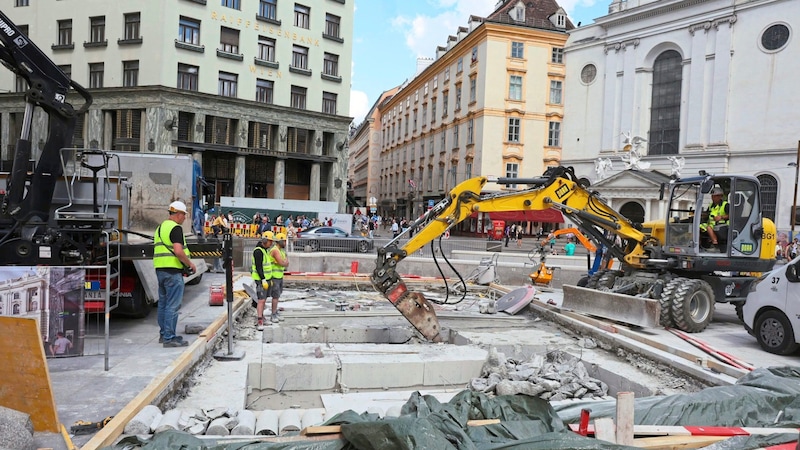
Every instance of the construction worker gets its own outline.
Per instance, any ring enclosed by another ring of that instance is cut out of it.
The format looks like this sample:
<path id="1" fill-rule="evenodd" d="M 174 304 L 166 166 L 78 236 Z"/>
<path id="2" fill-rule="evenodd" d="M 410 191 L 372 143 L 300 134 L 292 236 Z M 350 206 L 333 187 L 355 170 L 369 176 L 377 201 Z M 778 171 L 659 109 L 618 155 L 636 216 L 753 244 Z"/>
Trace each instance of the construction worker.
<path id="1" fill-rule="evenodd" d="M 719 187 L 715 187 L 711 192 L 712 203 L 708 206 L 708 217 L 706 222 L 700 225 L 701 232 L 706 232 L 713 247 L 709 250 L 714 251 L 723 249 L 719 242 L 719 237 L 727 238 L 727 234 L 729 222 L 729 205 L 727 201 L 723 200 L 724 196 L 724 191 Z"/>
<path id="2" fill-rule="evenodd" d="M 196 266 L 190 259 L 181 224 L 185 221 L 187 213 L 187 206 L 182 201 L 174 201 L 169 206 L 169 218 L 159 225 L 154 234 L 154 265 L 157 277 L 159 297 L 158 302 L 158 322 L 160 329 L 159 341 L 165 347 L 180 347 L 187 346 L 188 342 L 176 334 L 178 315 L 178 310 L 182 302 L 184 287 L 183 276 L 185 269 L 192 273 L 196 272 Z"/>
<path id="3" fill-rule="evenodd" d="M 281 232 L 275 235 L 274 245 L 269 251 L 272 266 L 272 285 L 270 293 L 272 298 L 271 307 L 272 311 L 271 318 L 272 323 L 276 323 L 283 320 L 278 311 L 278 306 L 279 298 L 283 290 L 283 281 L 284 273 L 289 264 L 288 258 L 285 249 L 287 237 L 285 233 Z"/>
<path id="4" fill-rule="evenodd" d="M 259 331 L 263 330 L 264 326 L 264 319 L 263 314 L 265 303 L 270 291 L 272 275 L 272 260 L 268 253 L 273 245 L 273 233 L 270 231 L 266 231 L 261 234 L 261 239 L 253 251 L 253 261 L 251 269 L 251 275 L 255 283 L 257 298 L 257 322 L 256 326 Z"/>

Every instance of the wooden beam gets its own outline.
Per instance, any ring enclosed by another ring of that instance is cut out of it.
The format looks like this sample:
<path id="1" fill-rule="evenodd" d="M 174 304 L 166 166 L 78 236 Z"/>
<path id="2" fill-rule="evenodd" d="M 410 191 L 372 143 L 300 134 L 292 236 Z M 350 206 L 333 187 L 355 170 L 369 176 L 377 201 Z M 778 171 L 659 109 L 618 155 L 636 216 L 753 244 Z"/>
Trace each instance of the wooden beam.
<path id="1" fill-rule="evenodd" d="M 621 392 L 617 394 L 616 413 L 616 435 L 617 443 L 624 445 L 633 445 L 634 435 L 634 392 Z"/>

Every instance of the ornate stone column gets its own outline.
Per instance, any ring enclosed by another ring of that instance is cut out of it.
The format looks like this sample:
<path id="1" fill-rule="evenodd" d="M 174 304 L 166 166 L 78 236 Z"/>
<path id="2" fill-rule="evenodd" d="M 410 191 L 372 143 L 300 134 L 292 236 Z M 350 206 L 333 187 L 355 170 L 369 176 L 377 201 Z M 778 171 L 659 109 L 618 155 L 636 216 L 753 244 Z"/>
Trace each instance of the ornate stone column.
<path id="1" fill-rule="evenodd" d="M 245 197 L 245 164 L 246 158 L 242 155 L 237 155 L 236 158 L 235 174 L 234 185 L 234 197 Z"/>
<path id="2" fill-rule="evenodd" d="M 285 198 L 285 159 L 280 157 L 275 159 L 274 176 L 273 194 L 272 198 L 279 199 Z"/>

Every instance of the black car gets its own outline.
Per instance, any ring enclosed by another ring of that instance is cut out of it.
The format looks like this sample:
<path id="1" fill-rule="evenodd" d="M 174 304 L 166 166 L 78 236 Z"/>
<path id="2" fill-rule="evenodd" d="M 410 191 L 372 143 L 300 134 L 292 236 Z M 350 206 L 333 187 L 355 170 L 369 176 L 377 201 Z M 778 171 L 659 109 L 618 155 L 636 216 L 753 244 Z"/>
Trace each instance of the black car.
<path id="1" fill-rule="evenodd" d="M 328 226 L 319 226 L 310 228 L 298 232 L 294 242 L 294 249 L 301 250 L 307 246 L 313 251 L 317 251 L 322 250 L 340 252 L 356 252 L 365 253 L 371 251 L 374 246 L 372 239 L 358 235 L 352 235 L 339 228 Z"/>

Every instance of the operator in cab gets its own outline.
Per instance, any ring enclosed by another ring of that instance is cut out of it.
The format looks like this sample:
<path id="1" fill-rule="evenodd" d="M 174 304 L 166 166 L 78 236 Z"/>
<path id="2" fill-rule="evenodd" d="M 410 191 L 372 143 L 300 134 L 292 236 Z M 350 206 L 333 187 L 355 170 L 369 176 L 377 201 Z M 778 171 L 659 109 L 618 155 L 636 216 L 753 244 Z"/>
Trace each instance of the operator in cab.
<path id="1" fill-rule="evenodd" d="M 707 220 L 700 225 L 700 231 L 707 234 L 712 246 L 711 251 L 725 250 L 725 243 L 720 245 L 720 238 L 726 239 L 728 230 L 730 206 L 728 202 L 724 200 L 724 191 L 719 187 L 714 187 L 711 193 L 712 202 L 709 206 L 707 212 Z"/>
<path id="2" fill-rule="evenodd" d="M 184 291 L 183 273 L 187 270 L 193 274 L 196 270 L 196 265 L 189 259 L 189 254 L 181 224 L 185 221 L 187 213 L 187 206 L 182 201 L 174 201 L 169 206 L 169 217 L 156 228 L 154 239 L 154 265 L 157 277 L 159 297 L 158 302 L 158 314 L 157 318 L 160 329 L 159 341 L 165 347 L 181 347 L 188 346 L 188 342 L 176 334 L 178 315 L 178 310 L 182 302 Z"/>

